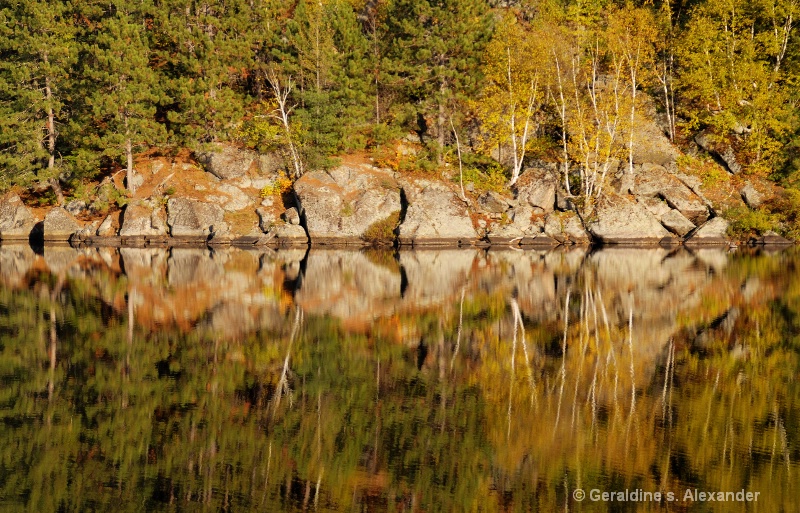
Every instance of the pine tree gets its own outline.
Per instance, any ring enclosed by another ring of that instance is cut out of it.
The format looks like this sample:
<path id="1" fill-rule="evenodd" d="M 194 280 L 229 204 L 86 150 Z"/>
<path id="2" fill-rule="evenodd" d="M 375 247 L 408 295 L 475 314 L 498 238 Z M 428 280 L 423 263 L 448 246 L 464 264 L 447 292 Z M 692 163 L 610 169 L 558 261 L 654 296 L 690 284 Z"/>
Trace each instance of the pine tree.
<path id="1" fill-rule="evenodd" d="M 160 146 L 166 139 L 166 131 L 163 125 L 155 120 L 156 108 L 162 96 L 158 75 L 150 66 L 151 53 L 145 28 L 146 4 L 117 0 L 104 8 L 95 26 L 86 54 L 83 72 L 87 111 L 81 125 L 89 129 L 83 138 L 90 150 L 117 161 L 122 160 L 126 169 L 127 185 L 131 192 L 135 190 L 133 159 L 135 151 Z"/>
<path id="2" fill-rule="evenodd" d="M 71 19 L 71 4 L 62 0 L 14 0 L 0 4 L 0 168 L 5 182 L 26 184 L 36 181 L 50 186 L 61 204 L 64 200 L 59 180 L 62 170 L 59 164 L 59 126 L 64 122 L 68 112 L 66 93 L 70 84 L 72 67 L 76 61 L 77 45 L 74 39 L 74 24 Z"/>
<path id="3" fill-rule="evenodd" d="M 244 0 L 205 0 L 198 2 L 183 0 L 165 0 L 158 8 L 155 22 L 157 35 L 156 47 L 167 77 L 167 90 L 174 103 L 168 111 L 168 122 L 179 136 L 178 142 L 190 146 L 223 140 L 242 118 L 246 101 L 247 76 L 254 67 L 254 39 L 259 30 L 253 23 L 253 13 L 258 3 Z"/>
<path id="4" fill-rule="evenodd" d="M 493 18 L 486 0 L 397 0 L 390 8 L 388 18 L 389 32 L 393 35 L 388 57 L 391 61 L 393 81 L 404 96 L 404 100 L 413 106 L 413 112 L 406 112 L 406 119 L 414 118 L 423 120 L 419 129 L 424 132 L 427 125 L 431 126 L 440 147 L 444 146 L 449 132 L 449 122 L 453 103 L 474 94 L 480 86 L 480 64 L 485 45 L 491 36 Z"/>

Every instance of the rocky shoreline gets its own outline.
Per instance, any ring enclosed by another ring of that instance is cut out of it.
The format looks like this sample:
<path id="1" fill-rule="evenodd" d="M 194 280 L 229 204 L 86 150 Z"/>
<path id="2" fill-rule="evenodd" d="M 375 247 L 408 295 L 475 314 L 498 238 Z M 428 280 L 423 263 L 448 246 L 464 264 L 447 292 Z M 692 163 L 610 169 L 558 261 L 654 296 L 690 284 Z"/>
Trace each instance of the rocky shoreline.
<path id="1" fill-rule="evenodd" d="M 61 207 L 33 210 L 14 192 L 0 198 L 0 241 L 124 247 L 201 246 L 392 246 L 416 248 L 454 246 L 502 246 L 543 248 L 570 245 L 730 245 L 727 222 L 704 196 L 697 178 L 680 173 L 676 164 L 677 153 L 673 146 L 651 144 L 635 155 L 632 173 L 627 162 L 619 164 L 590 216 L 582 216 L 575 204 L 579 200 L 565 192 L 554 163 L 539 162 L 526 169 L 513 189 L 503 192 L 471 190 L 463 197 L 458 183 L 439 175 L 408 175 L 383 168 L 368 159 L 351 160 L 327 171 L 309 171 L 292 184 L 282 175 L 280 159 L 228 146 L 197 156 L 198 165 L 152 161 L 140 172 L 142 196 L 129 199 L 122 209 L 102 216 L 91 202 L 74 200 Z M 763 197 L 748 183 L 737 202 L 754 209 Z M 775 233 L 767 233 L 748 242 L 758 244 L 793 244 Z M 180 172 L 180 184 L 173 178 Z"/>

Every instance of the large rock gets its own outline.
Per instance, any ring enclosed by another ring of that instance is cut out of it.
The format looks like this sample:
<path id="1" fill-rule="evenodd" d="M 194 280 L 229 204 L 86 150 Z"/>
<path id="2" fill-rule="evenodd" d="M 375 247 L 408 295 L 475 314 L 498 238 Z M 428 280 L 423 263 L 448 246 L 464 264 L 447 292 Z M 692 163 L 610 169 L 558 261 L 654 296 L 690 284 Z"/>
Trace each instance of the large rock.
<path id="1" fill-rule="evenodd" d="M 594 213 L 594 220 L 588 223 L 588 229 L 595 238 L 604 243 L 619 244 L 658 243 L 664 238 L 672 236 L 646 208 L 622 196 L 614 194 L 608 194 L 599 200 Z"/>
<path id="2" fill-rule="evenodd" d="M 558 181 L 555 166 L 548 167 L 538 167 L 526 169 L 522 174 L 517 184 L 517 198 L 520 203 L 526 203 L 535 208 L 540 209 L 540 213 L 549 213 L 554 210 L 556 201 L 556 193 Z"/>
<path id="3" fill-rule="evenodd" d="M 269 244 L 286 245 L 304 245 L 309 242 L 309 238 L 303 226 L 280 223 L 271 225 L 267 234 Z"/>
<path id="4" fill-rule="evenodd" d="M 214 203 L 220 206 L 226 211 L 237 211 L 242 210 L 252 205 L 254 201 L 243 191 L 238 187 L 228 184 L 220 184 L 214 188 L 214 193 L 206 196 L 205 200 L 210 203 Z"/>
<path id="5" fill-rule="evenodd" d="M 637 196 L 654 198 L 658 197 L 663 198 L 670 207 L 677 210 L 694 224 L 702 224 L 709 218 L 709 211 L 703 200 L 677 178 L 661 166 L 653 164 L 643 164 L 636 174 L 634 184 L 633 193 Z"/>
<path id="6" fill-rule="evenodd" d="M 213 232 L 223 231 L 224 219 L 223 221 L 224 211 L 219 205 L 206 203 L 186 198 L 170 198 L 167 204 L 167 223 L 170 228 L 170 234 L 174 237 L 181 237 L 206 240 Z"/>
<path id="7" fill-rule="evenodd" d="M 403 188 L 408 204 L 404 219 L 399 228 L 399 240 L 401 244 L 426 245 L 462 243 L 470 243 L 477 239 L 478 235 L 473 225 L 468 211 L 464 204 L 453 191 L 443 184 L 430 181 L 421 180 L 414 183 L 405 183 Z"/>
<path id="8" fill-rule="evenodd" d="M 742 170 L 741 164 L 739 164 L 734 151 L 731 145 L 727 143 L 718 141 L 710 132 L 705 131 L 696 135 L 694 139 L 697 144 L 704 150 L 720 159 L 726 166 L 729 171 L 733 174 L 739 174 Z"/>
<path id="9" fill-rule="evenodd" d="M 328 172 L 316 171 L 307 173 L 296 182 L 294 188 L 312 243 L 347 242 L 360 242 L 367 233 L 369 228 L 377 223 L 385 222 L 401 210 L 400 189 L 392 175 L 368 165 L 360 166 L 341 166 Z"/>
<path id="10" fill-rule="evenodd" d="M 715 217 L 704 224 L 694 231 L 691 235 L 684 243 L 688 245 L 721 244 L 728 244 L 727 231 L 729 224 L 726 220 L 721 217 Z"/>
<path id="11" fill-rule="evenodd" d="M 45 217 L 43 225 L 44 241 L 68 241 L 72 235 L 81 230 L 82 226 L 71 214 L 61 207 L 56 207 L 49 211 Z"/>
<path id="12" fill-rule="evenodd" d="M 748 182 L 741 190 L 740 193 L 744 202 L 746 203 L 749 208 L 754 209 L 760 207 L 763 202 L 763 196 L 755 188 L 752 184 Z"/>
<path id="13" fill-rule="evenodd" d="M 676 210 L 670 210 L 670 211 L 662 215 L 660 219 L 663 226 L 680 237 L 684 236 L 697 227 L 682 214 Z"/>
<path id="14" fill-rule="evenodd" d="M 680 153 L 665 135 L 663 131 L 654 120 L 656 115 L 655 109 L 651 109 L 645 115 L 638 118 L 633 139 L 633 164 L 652 164 L 666 166 L 675 163 Z M 627 168 L 630 164 L 626 161 L 621 163 L 620 168 Z"/>
<path id="15" fill-rule="evenodd" d="M 207 171 L 220 179 L 228 179 L 237 178 L 244 175 L 251 167 L 256 160 L 258 156 L 255 152 L 244 150 L 230 146 L 223 146 L 216 151 L 204 152 L 199 152 L 197 155 L 198 159 L 204 166 Z"/>
<path id="16" fill-rule="evenodd" d="M 21 240 L 27 241 L 37 222 L 33 215 L 23 203 L 19 196 L 15 194 L 12 194 L 0 199 L 0 240 L 6 241 Z"/>
<path id="17" fill-rule="evenodd" d="M 131 203 L 126 206 L 122 216 L 122 224 L 119 233 L 120 237 L 142 237 L 167 236 L 167 226 L 165 220 L 165 215 L 162 208 L 151 202 L 145 201 Z"/>
<path id="18" fill-rule="evenodd" d="M 585 244 L 590 242 L 590 236 L 587 232 L 576 212 L 553 212 L 546 217 L 544 223 L 544 235 L 553 239 L 561 243 Z"/>
<path id="19" fill-rule="evenodd" d="M 480 195 L 477 200 L 479 207 L 485 212 L 499 214 L 506 212 L 510 207 L 509 202 L 498 193 L 491 191 L 487 191 Z"/>

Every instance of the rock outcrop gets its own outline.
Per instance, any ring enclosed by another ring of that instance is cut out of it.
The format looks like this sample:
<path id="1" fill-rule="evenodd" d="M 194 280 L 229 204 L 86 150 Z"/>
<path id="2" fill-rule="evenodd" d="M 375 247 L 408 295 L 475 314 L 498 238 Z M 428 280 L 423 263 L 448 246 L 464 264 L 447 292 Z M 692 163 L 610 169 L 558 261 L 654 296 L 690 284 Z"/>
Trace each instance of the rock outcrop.
<path id="1" fill-rule="evenodd" d="M 82 226 L 68 211 L 61 207 L 56 207 L 49 211 L 44 219 L 43 226 L 43 234 L 45 242 L 67 242 L 76 233 L 81 230 Z"/>
<path id="2" fill-rule="evenodd" d="M 163 237 L 167 236 L 167 231 L 166 216 L 162 208 L 153 202 L 147 201 L 140 201 L 128 204 L 122 214 L 122 224 L 119 233 L 122 238 L 133 237 L 139 238 L 152 237 Z"/>
<path id="3" fill-rule="evenodd" d="M 612 244 L 644 244 L 659 243 L 662 239 L 671 237 L 670 233 L 658 222 L 648 210 L 624 197 L 616 194 L 609 194 L 600 199 L 596 207 L 593 220 L 588 223 L 588 228 L 592 235 L 600 242 Z"/>
<path id="4" fill-rule="evenodd" d="M 5 241 L 27 241 L 37 222 L 31 212 L 23 203 L 19 196 L 15 194 L 10 194 L 0 199 L 0 240 Z"/>
<path id="5" fill-rule="evenodd" d="M 534 208 L 538 213 L 548 214 L 554 210 L 556 201 L 556 194 L 558 183 L 555 166 L 542 166 L 529 168 L 522 173 L 516 186 L 517 192 L 517 199 L 520 204 L 527 204 Z"/>
<path id="6" fill-rule="evenodd" d="M 690 245 L 723 244 L 728 244 L 727 231 L 729 224 L 726 220 L 721 217 L 715 217 L 708 221 L 691 233 L 685 244 Z"/>
<path id="7" fill-rule="evenodd" d="M 315 244 L 338 243 L 361 243 L 369 228 L 375 224 L 383 222 L 401 210 L 400 189 L 392 174 L 367 165 L 359 166 L 341 166 L 328 172 L 316 171 L 307 173 L 296 182 L 294 188 L 311 242 Z"/>
<path id="8" fill-rule="evenodd" d="M 254 152 L 237 148 L 230 146 L 222 146 L 218 151 L 204 152 L 199 152 L 197 155 L 198 159 L 203 165 L 208 172 L 220 179 L 229 179 L 241 177 L 245 174 L 258 159 L 258 155 Z"/>
<path id="9" fill-rule="evenodd" d="M 646 163 L 637 171 L 634 180 L 633 194 L 640 197 L 661 198 L 672 208 L 677 210 L 694 224 L 703 224 L 709 217 L 709 211 L 702 199 L 662 166 Z"/>
<path id="10" fill-rule="evenodd" d="M 405 182 L 402 187 L 408 203 L 404 218 L 400 226 L 398 239 L 401 244 L 418 246 L 444 244 L 468 244 L 474 242 L 478 237 L 466 206 L 451 189 L 440 183 L 424 180 L 413 182 Z"/>
<path id="11" fill-rule="evenodd" d="M 197 240 L 207 240 L 212 233 L 228 230 L 223 220 L 224 212 L 222 208 L 215 204 L 204 203 L 192 199 L 180 198 L 170 198 L 167 204 L 167 223 L 170 229 L 170 235 L 174 237 Z"/>

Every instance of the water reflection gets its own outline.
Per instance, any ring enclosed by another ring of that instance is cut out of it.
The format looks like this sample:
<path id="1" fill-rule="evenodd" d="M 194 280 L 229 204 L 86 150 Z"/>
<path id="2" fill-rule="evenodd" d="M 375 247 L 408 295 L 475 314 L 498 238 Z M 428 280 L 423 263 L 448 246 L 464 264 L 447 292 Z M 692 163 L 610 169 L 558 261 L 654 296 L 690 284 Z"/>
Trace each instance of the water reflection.
<path id="1" fill-rule="evenodd" d="M 707 506 L 684 500 L 686 489 L 761 492 L 754 511 L 791 510 L 799 491 L 800 386 L 796 381 L 800 326 L 800 284 L 795 274 L 798 253 L 754 254 L 710 250 L 622 249 L 558 251 L 445 250 L 391 253 L 374 251 L 270 251 L 178 249 L 78 249 L 48 246 L 38 255 L 26 246 L 1 246 L 0 251 L 0 440 L 0 498 L 5 508 L 36 511 L 137 510 L 289 510 L 490 511 L 701 510 Z M 675 492 L 673 504 L 575 502 L 576 490 Z M 713 511 L 743 510 L 742 503 L 714 504 Z"/>

